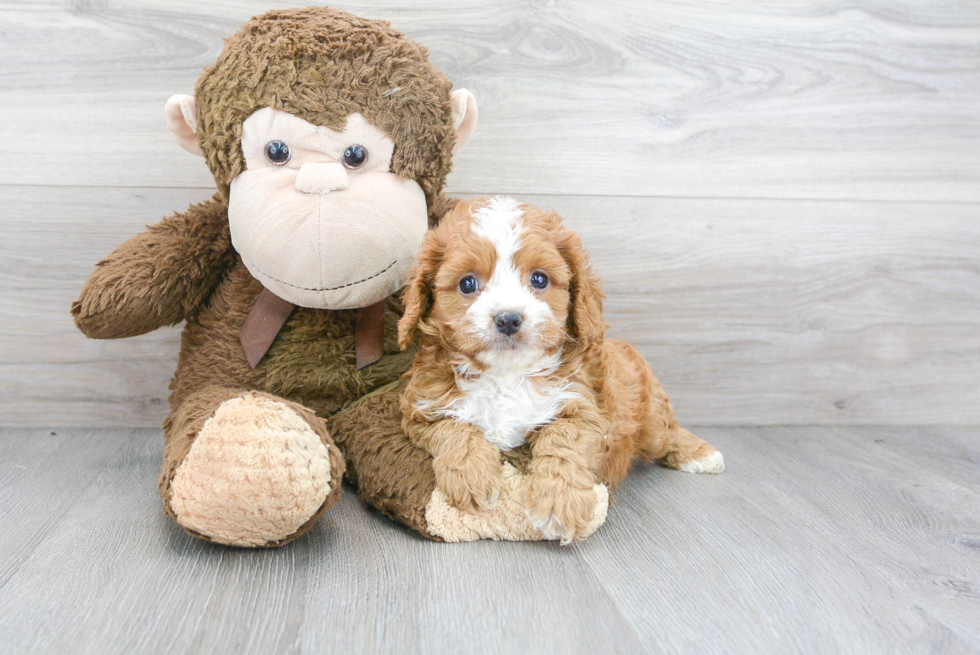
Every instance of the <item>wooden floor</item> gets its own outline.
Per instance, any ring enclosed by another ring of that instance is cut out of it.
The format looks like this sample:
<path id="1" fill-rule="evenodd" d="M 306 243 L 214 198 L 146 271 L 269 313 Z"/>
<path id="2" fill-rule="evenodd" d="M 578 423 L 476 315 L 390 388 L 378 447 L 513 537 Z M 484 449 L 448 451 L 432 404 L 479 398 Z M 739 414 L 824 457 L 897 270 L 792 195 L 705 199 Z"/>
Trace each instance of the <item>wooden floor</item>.
<path id="1" fill-rule="evenodd" d="M 563 548 L 553 543 L 431 544 L 373 512 L 351 492 L 300 541 L 275 551 L 246 551 L 214 546 L 190 538 L 164 518 L 153 482 L 163 445 L 159 430 L 52 430 L 8 429 L 0 431 L 0 652 L 9 653 L 552 653 L 927 653 L 976 653 L 980 645 L 980 428 L 770 427 L 701 429 L 700 433 L 724 451 L 729 469 L 721 476 L 695 476 L 653 467 L 640 469 L 624 484 L 605 525 L 587 542 Z"/>

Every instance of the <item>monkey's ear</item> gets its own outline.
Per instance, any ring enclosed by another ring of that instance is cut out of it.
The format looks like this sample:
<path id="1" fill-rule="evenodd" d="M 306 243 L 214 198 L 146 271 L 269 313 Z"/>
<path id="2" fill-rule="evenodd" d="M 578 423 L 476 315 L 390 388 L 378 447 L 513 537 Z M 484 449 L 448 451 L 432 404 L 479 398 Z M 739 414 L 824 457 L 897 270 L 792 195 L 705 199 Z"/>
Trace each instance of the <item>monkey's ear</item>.
<path id="1" fill-rule="evenodd" d="M 204 156 L 196 134 L 197 123 L 196 101 L 191 95 L 179 94 L 171 97 L 167 102 L 165 109 L 165 114 L 168 127 L 182 148 L 193 154 Z"/>
<path id="2" fill-rule="evenodd" d="M 432 305 L 434 279 L 443 259 L 444 249 L 442 230 L 438 228 L 427 233 L 424 244 L 403 299 L 404 313 L 398 323 L 398 340 L 400 348 L 404 350 L 413 342 Z"/>
<path id="3" fill-rule="evenodd" d="M 477 121 L 477 105 L 475 97 L 471 92 L 465 89 L 459 89 L 451 93 L 452 116 L 455 133 L 455 143 L 452 150 L 453 155 L 464 145 L 474 131 Z"/>

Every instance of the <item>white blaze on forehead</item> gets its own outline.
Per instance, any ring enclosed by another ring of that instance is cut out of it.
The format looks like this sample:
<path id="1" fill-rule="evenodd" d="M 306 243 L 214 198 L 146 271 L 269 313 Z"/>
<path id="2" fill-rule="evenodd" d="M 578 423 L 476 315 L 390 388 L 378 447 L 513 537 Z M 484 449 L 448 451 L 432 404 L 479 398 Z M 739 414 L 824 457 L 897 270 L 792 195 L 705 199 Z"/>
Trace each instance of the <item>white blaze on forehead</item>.
<path id="1" fill-rule="evenodd" d="M 511 262 L 513 254 L 520 248 L 520 234 L 523 226 L 521 220 L 524 212 L 515 199 L 504 197 L 491 198 L 487 205 L 477 210 L 474 214 L 473 232 L 479 236 L 486 238 L 494 245 L 499 261 Z"/>
<path id="2" fill-rule="evenodd" d="M 524 282 L 522 273 L 515 264 L 514 257 L 522 245 L 523 221 L 523 210 L 520 204 L 512 198 L 498 197 L 490 200 L 487 205 L 474 212 L 473 233 L 488 240 L 494 247 L 496 255 L 495 267 L 476 301 L 469 307 L 467 314 L 471 327 L 476 334 L 486 339 L 497 337 L 493 319 L 494 315 L 504 311 L 514 311 L 520 313 L 523 318 L 521 329 L 527 339 L 527 345 L 519 351 L 488 352 L 477 357 L 486 365 L 509 368 L 520 368 L 542 355 L 541 343 L 533 338 L 543 322 L 554 318 L 550 305 L 534 295 Z"/>

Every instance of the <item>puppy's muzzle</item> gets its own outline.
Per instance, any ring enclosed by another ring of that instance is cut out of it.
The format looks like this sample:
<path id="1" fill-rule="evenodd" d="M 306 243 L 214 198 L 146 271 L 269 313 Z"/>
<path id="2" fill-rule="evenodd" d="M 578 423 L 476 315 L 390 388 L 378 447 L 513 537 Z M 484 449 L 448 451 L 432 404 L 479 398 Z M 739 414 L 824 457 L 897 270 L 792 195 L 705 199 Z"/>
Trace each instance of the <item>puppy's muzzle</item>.
<path id="1" fill-rule="evenodd" d="M 509 336 L 514 334 L 519 331 L 523 318 L 521 314 L 513 311 L 500 312 L 494 316 L 494 324 L 499 332 Z"/>

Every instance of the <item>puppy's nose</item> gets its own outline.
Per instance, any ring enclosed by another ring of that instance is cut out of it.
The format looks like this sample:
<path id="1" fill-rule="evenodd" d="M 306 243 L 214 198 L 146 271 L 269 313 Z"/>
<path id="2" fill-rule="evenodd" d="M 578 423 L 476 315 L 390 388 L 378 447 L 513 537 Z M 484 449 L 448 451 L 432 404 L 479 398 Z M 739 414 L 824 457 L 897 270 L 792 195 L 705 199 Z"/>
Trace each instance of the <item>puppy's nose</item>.
<path id="1" fill-rule="evenodd" d="M 303 193 L 312 194 L 323 194 L 347 188 L 349 182 L 346 170 L 341 163 L 315 163 L 311 162 L 301 165 L 295 181 L 296 188 Z"/>
<path id="2" fill-rule="evenodd" d="M 523 318 L 521 314 L 513 311 L 500 312 L 494 316 L 494 323 L 498 331 L 506 335 L 512 335 L 519 331 Z"/>

